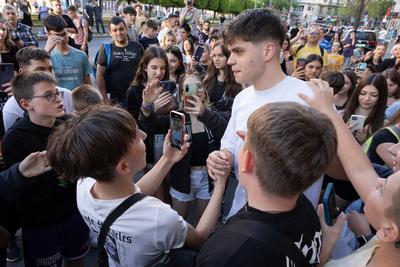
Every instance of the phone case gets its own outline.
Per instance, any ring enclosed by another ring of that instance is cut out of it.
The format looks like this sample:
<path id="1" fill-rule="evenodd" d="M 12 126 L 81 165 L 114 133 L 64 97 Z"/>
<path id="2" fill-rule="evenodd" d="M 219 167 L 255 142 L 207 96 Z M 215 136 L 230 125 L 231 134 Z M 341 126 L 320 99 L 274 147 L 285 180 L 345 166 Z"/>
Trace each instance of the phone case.
<path id="1" fill-rule="evenodd" d="M 333 222 L 332 214 L 331 214 L 329 206 L 329 200 L 331 196 L 331 194 L 335 195 L 333 183 L 328 183 L 325 192 L 323 196 L 323 201 L 324 215 L 325 221 L 328 226 L 332 226 Z"/>
<path id="2" fill-rule="evenodd" d="M 170 114 L 170 118 L 171 138 L 171 145 L 176 148 L 180 150 L 182 145 L 184 141 L 185 118 L 185 115 L 182 113 L 174 111 L 171 111 Z M 174 119 L 178 118 L 180 119 L 180 123 L 179 121 L 180 126 L 179 131 L 177 129 L 173 129 L 178 125 L 173 124 L 175 123 L 174 120 Z M 179 137 L 180 143 L 175 142 L 176 138 L 175 138 L 178 133 L 181 136 Z"/>

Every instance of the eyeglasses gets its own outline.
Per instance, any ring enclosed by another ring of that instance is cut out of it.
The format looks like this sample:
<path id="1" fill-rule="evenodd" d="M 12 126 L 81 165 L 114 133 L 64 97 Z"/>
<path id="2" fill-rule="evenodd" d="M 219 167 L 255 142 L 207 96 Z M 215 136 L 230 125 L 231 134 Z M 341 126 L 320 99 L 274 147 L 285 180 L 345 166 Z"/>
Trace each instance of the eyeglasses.
<path id="1" fill-rule="evenodd" d="M 55 93 L 51 92 L 46 92 L 45 94 L 41 95 L 33 96 L 25 98 L 27 99 L 31 99 L 41 97 L 45 98 L 49 101 L 54 102 L 56 101 L 58 95 L 61 99 L 62 97 L 63 99 L 64 93 L 62 90 L 61 92 L 57 90 L 56 91 Z"/>

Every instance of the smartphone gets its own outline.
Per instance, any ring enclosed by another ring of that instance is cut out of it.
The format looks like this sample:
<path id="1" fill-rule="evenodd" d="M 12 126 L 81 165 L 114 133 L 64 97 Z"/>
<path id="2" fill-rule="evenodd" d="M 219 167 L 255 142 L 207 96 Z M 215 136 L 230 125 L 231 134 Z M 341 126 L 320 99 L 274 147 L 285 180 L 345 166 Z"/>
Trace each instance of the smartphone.
<path id="1" fill-rule="evenodd" d="M 197 91 L 199 86 L 199 84 L 195 83 L 193 84 L 186 84 L 184 89 L 183 94 L 185 96 L 190 96 L 197 95 Z"/>
<path id="2" fill-rule="evenodd" d="M 204 48 L 200 46 L 198 46 L 195 52 L 194 57 L 195 61 L 198 62 L 199 62 L 201 58 L 204 51 Z"/>
<path id="3" fill-rule="evenodd" d="M 357 67 L 358 70 L 360 71 L 364 71 L 366 68 L 367 67 L 367 63 L 363 62 L 364 63 L 359 63 Z"/>
<path id="4" fill-rule="evenodd" d="M 300 59 L 297 59 L 296 64 L 296 69 L 300 68 L 304 69 L 306 64 L 306 59 L 302 58 L 298 58 Z"/>
<path id="5" fill-rule="evenodd" d="M 193 5 L 193 1 L 191 0 L 187 0 L 187 4 L 188 6 L 192 6 Z"/>
<path id="6" fill-rule="evenodd" d="M 328 183 L 323 198 L 323 204 L 325 221 L 328 226 L 332 226 L 333 225 L 333 221 L 337 218 L 339 214 L 337 205 L 336 204 L 335 194 L 334 187 L 333 183 Z"/>
<path id="7" fill-rule="evenodd" d="M 180 150 L 183 143 L 184 142 L 185 116 L 184 114 L 176 111 L 171 111 L 170 114 L 170 119 L 171 139 L 171 145 L 176 148 Z"/>
<path id="8" fill-rule="evenodd" d="M 169 80 L 167 81 L 162 81 L 160 82 L 161 86 L 162 87 L 164 92 L 168 91 L 172 96 L 175 93 L 176 89 L 176 82 Z"/>
<path id="9" fill-rule="evenodd" d="M 361 130 L 364 126 L 365 121 L 366 117 L 362 115 L 351 115 L 349 124 L 352 129 L 352 131 L 357 131 Z"/>
<path id="10" fill-rule="evenodd" d="M 2 86 L 2 85 L 11 81 L 14 75 L 14 64 L 10 63 L 0 63 L 0 90 L 1 90 L 5 89 Z"/>

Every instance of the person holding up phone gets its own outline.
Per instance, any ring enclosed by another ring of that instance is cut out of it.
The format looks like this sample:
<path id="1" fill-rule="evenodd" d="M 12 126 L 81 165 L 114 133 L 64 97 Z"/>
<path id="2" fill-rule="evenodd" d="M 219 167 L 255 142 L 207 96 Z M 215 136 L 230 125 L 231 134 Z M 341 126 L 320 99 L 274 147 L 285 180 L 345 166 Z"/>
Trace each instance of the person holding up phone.
<path id="1" fill-rule="evenodd" d="M 196 201 L 196 223 L 203 213 L 211 197 L 210 193 L 212 190 L 206 166 L 206 161 L 209 153 L 219 148 L 216 136 L 222 136 L 224 130 L 220 131 L 208 129 L 199 119 L 199 113 L 202 113 L 208 105 L 209 101 L 207 92 L 203 86 L 201 80 L 198 76 L 189 73 L 183 76 L 180 80 L 179 86 L 182 100 L 183 98 L 183 109 L 184 113 L 179 113 L 175 118 L 179 115 L 186 118 L 179 121 L 186 121 L 185 131 L 189 134 L 191 141 L 191 146 L 186 156 L 172 167 L 170 173 L 170 186 L 171 184 L 170 194 L 172 198 L 172 208 L 176 210 L 183 218 L 187 217 L 190 203 Z M 182 126 L 184 124 L 182 123 L 171 123 L 171 125 Z"/>
<path id="2" fill-rule="evenodd" d="M 361 144 L 372 134 L 381 128 L 382 128 L 384 121 L 384 111 L 385 111 L 388 93 L 386 80 L 384 76 L 380 74 L 370 74 L 359 82 L 355 90 L 349 99 L 343 114 L 343 119 L 349 126 L 349 128 L 353 133 L 358 142 Z M 350 119 L 352 115 L 361 115 L 365 117 L 365 122 L 362 129 L 358 130 L 354 128 L 355 126 L 350 127 Z"/>
<path id="3" fill-rule="evenodd" d="M 310 79 L 319 78 L 322 72 L 323 62 L 323 60 L 321 56 L 315 54 L 311 54 L 304 59 L 300 58 L 296 61 L 296 69 L 292 74 L 291 76 L 302 80 L 309 81 Z"/>
<path id="4" fill-rule="evenodd" d="M 368 221 L 376 231 L 376 235 L 365 245 L 347 257 L 326 263 L 324 267 L 337 267 L 341 266 L 356 267 L 378 266 L 393 267 L 399 266 L 400 258 L 400 215 L 398 207 L 398 201 L 400 194 L 400 173 L 397 172 L 400 168 L 400 145 L 396 144 L 390 148 L 392 157 L 394 174 L 390 175 L 384 182 L 379 181 L 379 177 L 373 168 L 370 162 L 357 143 L 354 139 L 332 104 L 333 94 L 331 89 L 325 82 L 315 80 L 311 83 L 314 93 L 314 97 L 309 97 L 302 95 L 298 95 L 303 99 L 312 107 L 320 111 L 328 116 L 334 124 L 338 138 L 338 156 L 349 179 L 365 203 L 364 211 Z M 333 249 L 335 242 L 325 242 L 325 250 L 329 246 Z M 330 233 L 325 232 L 324 236 L 335 239 L 336 237 Z M 322 225 L 323 231 L 330 229 Z"/>
<path id="5" fill-rule="evenodd" d="M 146 142 L 146 154 L 148 163 L 154 163 L 154 151 L 152 138 L 154 134 L 159 133 L 165 134 L 169 127 L 169 111 L 176 107 L 175 102 L 170 92 L 164 91 L 159 81 L 165 80 L 169 80 L 169 68 L 167 55 L 163 49 L 158 47 L 149 47 L 145 52 L 143 57 L 139 64 L 137 73 L 135 78 L 131 85 L 128 89 L 125 97 L 124 106 L 128 111 L 139 123 L 139 127 L 146 132 L 149 137 Z M 148 121 L 150 116 L 154 121 Z M 161 120 L 165 123 L 158 124 Z"/>
<path id="6" fill-rule="evenodd" d="M 181 14 L 179 19 L 180 25 L 186 23 L 190 26 L 192 35 L 197 36 L 198 34 L 198 29 L 197 29 L 200 25 L 199 15 L 197 10 L 194 6 L 194 0 L 184 0 L 185 5 L 186 6 L 182 9 Z"/>

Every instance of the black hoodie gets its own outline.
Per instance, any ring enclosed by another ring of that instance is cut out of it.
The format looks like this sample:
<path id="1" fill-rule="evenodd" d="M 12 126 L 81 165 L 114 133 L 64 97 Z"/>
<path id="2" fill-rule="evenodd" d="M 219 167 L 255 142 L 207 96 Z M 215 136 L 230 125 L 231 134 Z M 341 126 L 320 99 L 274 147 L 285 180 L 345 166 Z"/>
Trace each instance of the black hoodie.
<path id="1" fill-rule="evenodd" d="M 27 227 L 44 227 L 61 222 L 76 212 L 78 212 L 76 202 L 76 189 L 75 184 L 60 178 L 54 171 L 50 171 L 36 177 L 32 178 L 22 187 L 20 196 L 17 202 L 19 216 L 21 220 L 21 225 Z M 53 128 L 49 128 L 37 125 L 31 122 L 26 112 L 23 117 L 19 118 L 9 129 L 6 133 L 3 139 L 3 147 L 2 145 L 3 156 L 6 166 L 9 167 L 15 163 L 20 162 L 31 153 L 34 152 L 46 150 L 48 138 Z"/>

